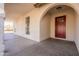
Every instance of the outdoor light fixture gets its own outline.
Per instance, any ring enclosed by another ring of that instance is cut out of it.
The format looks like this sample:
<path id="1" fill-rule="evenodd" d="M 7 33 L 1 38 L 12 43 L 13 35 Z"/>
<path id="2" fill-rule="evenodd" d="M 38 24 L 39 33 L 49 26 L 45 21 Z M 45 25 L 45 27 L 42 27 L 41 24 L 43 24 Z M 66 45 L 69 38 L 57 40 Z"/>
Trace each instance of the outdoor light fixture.
<path id="1" fill-rule="evenodd" d="M 39 8 L 47 3 L 35 3 L 34 6 L 35 8 Z"/>

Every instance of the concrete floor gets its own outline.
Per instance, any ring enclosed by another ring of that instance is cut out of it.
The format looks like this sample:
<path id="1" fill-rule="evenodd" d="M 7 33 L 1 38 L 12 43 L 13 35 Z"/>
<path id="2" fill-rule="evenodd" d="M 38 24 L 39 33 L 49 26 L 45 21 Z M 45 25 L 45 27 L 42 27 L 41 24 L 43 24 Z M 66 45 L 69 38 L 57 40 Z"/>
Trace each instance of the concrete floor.
<path id="1" fill-rule="evenodd" d="M 13 35 L 13 36 L 12 38 L 12 34 L 8 34 L 8 36 L 5 35 L 4 43 L 5 45 L 5 52 L 4 56 L 78 56 L 79 55 L 76 47 L 74 42 L 70 42 L 61 40 L 53 39 L 43 40 L 45 41 L 39 42 L 40 43 L 30 40 L 29 40 L 19 36 Z"/>

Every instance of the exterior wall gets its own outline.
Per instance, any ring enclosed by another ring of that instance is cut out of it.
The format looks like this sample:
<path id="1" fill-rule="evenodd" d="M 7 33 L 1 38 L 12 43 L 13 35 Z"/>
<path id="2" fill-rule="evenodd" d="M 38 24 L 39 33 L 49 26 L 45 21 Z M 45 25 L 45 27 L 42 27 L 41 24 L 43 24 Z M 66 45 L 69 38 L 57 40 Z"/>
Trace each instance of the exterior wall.
<path id="1" fill-rule="evenodd" d="M 75 37 L 75 30 L 76 32 L 75 27 L 76 22 L 75 24 L 76 21 L 75 20 L 75 15 L 76 15 L 74 11 L 72 10 L 65 10 L 63 11 L 62 11 L 58 13 L 54 13 L 51 17 L 51 36 L 52 38 L 56 38 L 55 35 L 55 17 L 60 16 L 66 15 L 66 39 L 63 40 L 65 40 L 74 41 Z"/>
<path id="2" fill-rule="evenodd" d="M 76 31 L 75 33 L 76 39 L 74 39 L 74 41 L 78 50 L 79 53 L 79 7 L 78 9 L 79 4 L 74 4 L 73 7 L 75 10 L 77 14 L 76 17 L 76 21 L 75 19 L 76 23 L 75 27 Z"/>
<path id="3" fill-rule="evenodd" d="M 39 18 L 39 13 L 41 12 L 38 12 L 38 9 L 35 9 L 25 15 L 19 18 L 16 22 L 16 34 L 20 36 L 24 37 L 28 39 L 35 40 L 33 41 L 38 41 L 38 43 L 40 39 L 39 38 L 39 22 L 38 24 L 39 20 L 38 22 Z M 25 27 L 26 23 L 26 20 L 25 22 L 26 17 L 27 17 L 30 16 L 30 26 L 29 24 L 30 30 L 29 28 L 30 34 L 26 34 L 26 25 Z"/>
<path id="4" fill-rule="evenodd" d="M 45 15 L 41 22 L 41 29 L 40 30 L 41 34 L 40 37 L 41 35 L 40 39 L 41 41 L 46 39 L 50 38 L 50 19 L 51 21 L 50 15 Z"/>
<path id="5" fill-rule="evenodd" d="M 18 18 L 20 19 L 16 19 L 15 25 L 16 24 L 15 26 L 16 30 L 15 34 L 21 36 L 35 41 L 40 42 L 40 19 L 42 15 L 42 14 L 47 7 L 48 6 L 52 4 L 48 4 L 40 8 L 36 8 L 32 10 L 26 14 L 20 17 Z M 30 34 L 28 35 L 26 34 L 25 25 L 25 18 L 27 17 L 30 16 Z"/>

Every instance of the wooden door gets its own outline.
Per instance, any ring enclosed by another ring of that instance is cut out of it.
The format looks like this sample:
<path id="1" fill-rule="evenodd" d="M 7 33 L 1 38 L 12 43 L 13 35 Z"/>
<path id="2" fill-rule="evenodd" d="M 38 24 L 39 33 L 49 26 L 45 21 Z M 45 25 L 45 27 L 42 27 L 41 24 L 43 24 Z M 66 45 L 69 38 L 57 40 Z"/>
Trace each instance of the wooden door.
<path id="1" fill-rule="evenodd" d="M 55 37 L 62 38 L 66 38 L 66 16 L 59 16 L 61 17 L 56 17 L 55 20 Z"/>

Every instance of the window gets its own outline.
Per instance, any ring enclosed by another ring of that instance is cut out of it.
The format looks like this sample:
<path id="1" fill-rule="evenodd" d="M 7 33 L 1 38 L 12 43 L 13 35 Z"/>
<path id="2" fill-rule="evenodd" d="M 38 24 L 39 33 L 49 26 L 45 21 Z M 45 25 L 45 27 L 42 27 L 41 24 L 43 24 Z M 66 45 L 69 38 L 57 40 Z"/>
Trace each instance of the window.
<path id="1" fill-rule="evenodd" d="M 30 17 L 28 17 L 30 16 L 26 17 L 26 34 L 30 34 L 29 29 L 30 21 Z"/>

